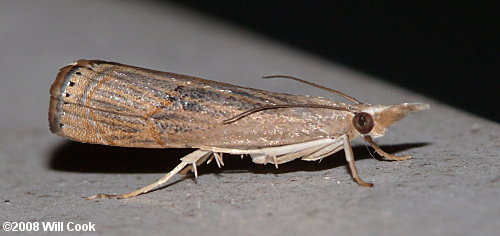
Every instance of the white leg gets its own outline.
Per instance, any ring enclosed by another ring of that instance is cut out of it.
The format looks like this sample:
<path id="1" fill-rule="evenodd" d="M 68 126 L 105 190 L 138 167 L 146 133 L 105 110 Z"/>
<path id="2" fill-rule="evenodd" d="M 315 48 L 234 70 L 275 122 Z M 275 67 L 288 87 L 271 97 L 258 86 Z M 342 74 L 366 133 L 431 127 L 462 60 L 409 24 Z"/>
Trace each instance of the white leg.
<path id="1" fill-rule="evenodd" d="M 299 158 L 306 156 L 311 155 L 311 154 L 323 149 L 327 146 L 323 145 L 319 145 L 321 146 L 310 147 L 312 148 L 305 149 L 301 151 L 296 152 L 284 155 L 278 157 L 277 160 L 279 164 L 285 163 L 293 160 Z"/>
<path id="2" fill-rule="evenodd" d="M 216 163 L 219 168 L 221 168 L 221 166 L 225 166 L 224 165 L 222 157 L 222 154 L 224 153 L 219 153 L 213 152 L 211 156 L 210 155 L 210 159 L 207 162 L 207 164 L 211 163 L 212 160 L 215 159 Z"/>
<path id="3" fill-rule="evenodd" d="M 216 160 L 219 167 L 220 169 L 222 165 L 223 166 L 224 166 L 223 157 L 223 153 L 218 153 L 214 152 L 214 155 Z"/>
<path id="4" fill-rule="evenodd" d="M 276 156 L 274 156 L 272 157 L 273 161 L 274 164 L 276 169 L 278 169 L 278 162 Z"/>
<path id="5" fill-rule="evenodd" d="M 206 163 L 209 164 L 212 162 L 215 157 L 216 156 L 212 153 L 209 157 Z M 220 166 L 219 167 L 220 169 Z"/>
<path id="6" fill-rule="evenodd" d="M 146 193 L 155 188 L 165 183 L 172 177 L 180 171 L 185 167 L 190 164 L 196 165 L 196 162 L 201 158 L 203 158 L 209 155 L 210 151 L 197 150 L 181 158 L 181 163 L 177 166 L 171 171 L 161 178 L 152 184 L 132 192 L 124 194 L 117 195 L 103 194 L 98 194 L 85 198 L 88 200 L 92 199 L 109 198 L 109 199 L 114 198 L 120 199 L 134 197 L 140 194 Z"/>
<path id="7" fill-rule="evenodd" d="M 196 179 L 197 177 L 197 171 L 196 167 L 200 165 L 204 162 L 207 161 L 208 164 L 207 158 L 208 160 L 213 153 L 209 152 L 208 153 L 203 156 L 204 157 L 199 158 L 196 162 L 196 166 L 193 164 L 192 165 L 188 165 L 179 172 L 180 174 L 184 175 L 188 174 L 189 171 L 193 171 L 195 174 Z"/>
<path id="8" fill-rule="evenodd" d="M 309 155 L 303 157 L 302 160 L 309 161 L 315 161 L 327 156 L 331 155 L 343 149 L 343 139 L 341 139 L 336 142 L 325 147 Z"/>
<path id="9" fill-rule="evenodd" d="M 316 158 L 316 160 L 321 160 L 321 159 L 329 156 L 332 155 L 337 152 L 343 149 L 343 147 L 341 146 L 339 147 L 338 147 L 335 149 L 327 153 L 321 155 Z"/>
<path id="10" fill-rule="evenodd" d="M 205 150 L 209 150 L 213 152 L 219 152 L 239 155 L 244 154 L 264 155 L 273 156 L 278 156 L 300 151 L 308 148 L 317 146 L 325 144 L 329 144 L 335 142 L 335 139 L 331 138 L 322 139 L 301 143 L 293 144 L 282 146 L 261 148 L 251 149 L 245 149 L 227 148 L 215 147 L 201 146 L 198 148 Z"/>
<path id="11" fill-rule="evenodd" d="M 196 163 L 192 163 L 191 166 L 192 164 L 192 169 L 195 175 L 195 178 L 199 177 L 198 176 Z"/>

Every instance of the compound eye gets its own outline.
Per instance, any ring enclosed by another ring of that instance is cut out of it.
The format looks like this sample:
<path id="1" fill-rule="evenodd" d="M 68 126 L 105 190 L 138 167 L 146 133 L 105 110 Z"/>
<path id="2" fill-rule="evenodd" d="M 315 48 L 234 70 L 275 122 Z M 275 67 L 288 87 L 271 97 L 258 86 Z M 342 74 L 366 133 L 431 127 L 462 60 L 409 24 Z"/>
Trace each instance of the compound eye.
<path id="1" fill-rule="evenodd" d="M 356 113 L 352 120 L 354 128 L 360 133 L 362 134 L 366 134 L 370 132 L 373 128 L 374 126 L 374 122 L 373 118 L 370 114 L 363 112 L 358 112 L 360 113 Z"/>

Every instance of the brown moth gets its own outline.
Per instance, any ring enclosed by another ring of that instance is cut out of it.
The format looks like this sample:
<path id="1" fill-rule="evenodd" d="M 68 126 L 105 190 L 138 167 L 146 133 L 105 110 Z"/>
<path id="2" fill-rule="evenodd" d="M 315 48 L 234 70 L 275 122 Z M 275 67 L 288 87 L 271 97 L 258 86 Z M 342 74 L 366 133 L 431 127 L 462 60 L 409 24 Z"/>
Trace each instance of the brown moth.
<path id="1" fill-rule="evenodd" d="M 285 77 L 330 91 L 350 100 L 352 104 L 341 103 L 328 98 L 285 94 L 237 86 L 184 75 L 157 71 L 110 62 L 91 60 L 80 60 L 60 69 L 52 86 L 49 113 L 50 130 L 54 133 L 79 142 L 126 147 L 157 148 L 196 148 L 197 150 L 181 158 L 181 163 L 165 176 L 150 185 L 130 193 L 118 195 L 99 194 L 86 198 L 130 198 L 149 191 L 165 183 L 178 172 L 193 171 L 197 177 L 197 165 L 214 160 L 219 166 L 224 165 L 221 154 L 249 155 L 255 163 L 263 164 L 270 163 L 277 165 L 299 158 L 308 161 L 320 160 L 343 149 L 354 180 L 361 186 L 373 186 L 360 178 L 355 165 L 350 141 L 361 136 L 381 155 L 389 160 L 406 160 L 412 156 L 397 156 L 383 152 L 372 139 L 383 136 L 387 127 L 410 113 L 428 109 L 430 105 L 417 103 L 405 103 L 398 105 L 372 105 L 363 103 L 343 93 L 288 76 L 272 76 L 264 78 Z"/>

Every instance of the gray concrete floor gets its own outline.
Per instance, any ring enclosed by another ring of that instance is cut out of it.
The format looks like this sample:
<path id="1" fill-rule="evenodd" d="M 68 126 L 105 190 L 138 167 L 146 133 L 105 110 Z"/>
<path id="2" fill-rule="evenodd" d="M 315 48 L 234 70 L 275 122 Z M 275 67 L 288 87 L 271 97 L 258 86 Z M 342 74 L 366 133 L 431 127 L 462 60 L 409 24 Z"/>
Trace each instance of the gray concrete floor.
<path id="1" fill-rule="evenodd" d="M 440 103 L 384 83 L 374 78 L 265 39 L 235 27 L 175 6 L 150 6 L 123 1 L 0 1 L 0 221 L 57 221 L 82 223 L 91 222 L 96 225 L 96 234 L 190 235 L 194 234 L 217 235 L 500 235 L 499 125 L 448 107 Z M 377 184 L 372 188 L 359 187 L 352 180 L 346 168 L 342 152 L 316 163 L 297 161 L 282 165 L 277 171 L 271 166 L 262 166 L 238 158 L 226 159 L 226 166 L 220 170 L 213 164 L 201 166 L 199 179 L 177 176 L 167 187 L 133 199 L 86 201 L 80 197 L 103 192 L 122 193 L 141 187 L 155 180 L 178 163 L 178 159 L 190 150 L 155 150 L 129 149 L 73 143 L 48 132 L 47 116 L 49 88 L 59 68 L 79 58 L 109 60 L 166 71 L 188 74 L 239 85 L 290 93 L 331 96 L 325 92 L 290 81 L 280 80 L 259 80 L 260 75 L 279 74 L 293 75 L 343 91 L 369 103 L 392 104 L 407 102 L 425 102 L 431 104 L 432 110 L 419 113 L 396 124 L 378 143 L 389 152 L 415 155 L 413 160 L 401 162 L 374 161 L 361 143 L 354 150 L 362 177 Z"/>

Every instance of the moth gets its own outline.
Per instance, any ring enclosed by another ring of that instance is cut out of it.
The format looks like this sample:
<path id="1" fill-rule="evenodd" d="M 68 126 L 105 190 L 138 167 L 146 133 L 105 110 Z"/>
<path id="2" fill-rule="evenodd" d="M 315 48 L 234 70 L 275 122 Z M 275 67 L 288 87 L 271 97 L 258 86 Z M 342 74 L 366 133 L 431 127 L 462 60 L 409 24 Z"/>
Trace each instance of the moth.
<path id="1" fill-rule="evenodd" d="M 130 198 L 147 192 L 165 183 L 175 174 L 192 171 L 197 178 L 197 166 L 205 162 L 215 161 L 219 167 L 224 165 L 223 154 L 250 156 L 254 163 L 279 165 L 299 158 L 306 161 L 317 161 L 343 149 L 354 181 L 362 186 L 369 187 L 374 184 L 363 181 L 359 175 L 354 160 L 351 141 L 360 137 L 370 144 L 379 154 L 389 160 L 401 161 L 412 156 L 398 156 L 384 152 L 372 139 L 383 136 L 389 126 L 411 113 L 430 108 L 428 104 L 414 103 L 405 103 L 397 105 L 372 105 L 363 103 L 344 93 L 289 76 L 269 76 L 264 78 L 284 77 L 327 90 L 345 98 L 350 103 L 343 103 L 327 98 L 279 93 L 249 88 L 178 74 L 158 71 L 110 62 L 95 60 L 79 60 L 61 69 L 50 89 L 49 123 L 51 132 L 78 142 L 126 147 L 153 148 L 193 148 L 197 150 L 179 159 L 181 163 L 156 182 L 132 192 L 118 195 L 99 194 L 86 198 Z"/>

